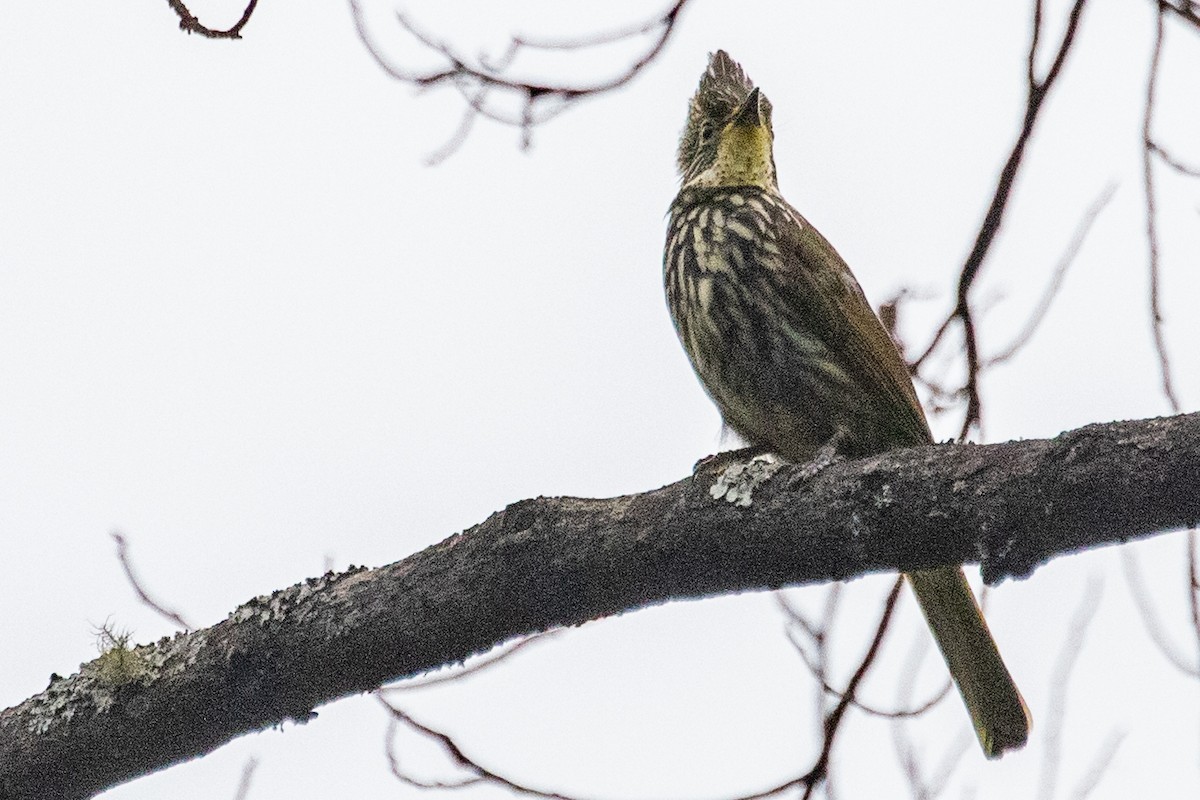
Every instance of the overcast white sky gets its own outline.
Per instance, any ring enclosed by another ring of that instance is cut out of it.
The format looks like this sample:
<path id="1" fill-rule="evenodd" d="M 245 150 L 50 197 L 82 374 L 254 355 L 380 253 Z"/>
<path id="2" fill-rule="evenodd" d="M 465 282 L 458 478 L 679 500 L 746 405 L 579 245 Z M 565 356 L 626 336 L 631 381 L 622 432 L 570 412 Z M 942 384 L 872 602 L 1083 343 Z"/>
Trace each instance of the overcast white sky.
<path id="1" fill-rule="evenodd" d="M 166 3 L 7 2 L 0 31 L 0 598 L 0 706 L 14 705 L 95 656 L 94 627 L 108 620 L 148 642 L 173 628 L 137 602 L 116 561 L 110 531 L 123 531 L 146 585 L 200 626 L 215 623 L 241 602 L 335 567 L 387 564 L 475 523 L 509 502 L 539 494 L 597 496 L 644 491 L 678 479 L 716 446 L 720 420 L 694 379 L 671 328 L 660 288 L 664 213 L 676 189 L 673 147 L 708 51 L 727 48 L 773 100 L 782 190 L 841 250 L 876 303 L 904 285 L 924 293 L 904 324 L 909 341 L 924 343 L 944 310 L 1022 112 L 1029 3 L 694 1 L 662 58 L 625 90 L 578 105 L 538 130 L 527 153 L 514 131 L 483 123 L 444 165 L 422 165 L 456 127 L 462 104 L 452 91 L 419 94 L 386 78 L 356 39 L 346 3 L 263 3 L 238 43 L 183 36 Z M 414 695 L 407 706 L 488 765 L 549 789 L 610 798 L 714 798 L 758 790 L 808 768 L 815 740 L 810 681 L 785 639 L 770 595 L 750 595 L 659 607 L 584 626 L 471 682 Z M 1118 185 L 1035 342 L 984 382 L 986 440 L 1050 436 L 1085 423 L 1166 414 L 1148 330 L 1139 115 L 1154 18 L 1149 0 L 1094 0 L 1063 80 L 1051 97 L 981 288 L 984 350 L 997 352 L 1019 328 L 1084 210 L 1110 182 Z M 1094 623 L 1070 684 L 1057 797 L 1068 797 L 1109 735 L 1125 736 L 1094 797 L 1194 797 L 1200 786 L 1200 686 L 1179 676 L 1150 642 L 1133 609 L 1116 549 L 1062 560 L 991 594 L 988 617 L 1039 723 L 1026 750 L 991 764 L 970 747 L 946 797 L 1031 797 L 1044 779 L 1052 666 L 1089 582 L 1102 588 Z M 260 759 L 250 798 L 415 796 L 388 775 L 382 749 L 385 717 L 371 698 L 324 707 L 315 723 L 245 737 L 202 759 L 110 791 L 105 799 L 232 797 L 246 758 Z M 1199 398 L 1200 185 L 1159 170 L 1166 329 L 1185 410 Z M 641 19 L 642 3 L 466 3 L 406 5 L 427 27 L 472 53 L 501 45 L 510 32 L 566 35 Z M 1177 26 L 1168 42 L 1156 130 L 1181 158 L 1200 163 L 1200 41 Z M 836 754 L 839 797 L 904 796 L 887 723 L 854 715 Z M 1189 659 L 1181 534 L 1134 545 L 1165 623 Z M 835 655 L 844 668 L 861 652 L 888 578 L 854 582 Z M 930 766 L 971 733 L 953 697 L 910 730 Z M 867 687 L 868 700 L 888 706 L 910 644 L 928 640 L 909 601 L 889 658 Z M 388 27 L 391 0 L 370 2 L 376 35 L 410 63 L 430 63 Z M 582 58 L 573 75 L 611 75 L 625 62 L 615 51 Z M 238 2 L 193 4 L 213 27 L 238 17 Z M 1067 3 L 1052 2 L 1047 44 L 1056 44 Z M 920 686 L 937 687 L 943 667 L 929 654 Z"/>

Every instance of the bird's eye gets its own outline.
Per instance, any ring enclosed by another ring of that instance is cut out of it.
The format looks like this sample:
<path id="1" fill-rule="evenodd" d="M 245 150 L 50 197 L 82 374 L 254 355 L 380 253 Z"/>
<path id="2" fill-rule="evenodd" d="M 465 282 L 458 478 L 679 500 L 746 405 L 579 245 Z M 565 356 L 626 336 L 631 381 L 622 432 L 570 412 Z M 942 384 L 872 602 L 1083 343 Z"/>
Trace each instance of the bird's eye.
<path id="1" fill-rule="evenodd" d="M 714 130 L 714 124 L 709 120 L 704 120 L 701 125 L 699 131 L 699 142 L 703 144 L 709 141 L 712 137 Z"/>

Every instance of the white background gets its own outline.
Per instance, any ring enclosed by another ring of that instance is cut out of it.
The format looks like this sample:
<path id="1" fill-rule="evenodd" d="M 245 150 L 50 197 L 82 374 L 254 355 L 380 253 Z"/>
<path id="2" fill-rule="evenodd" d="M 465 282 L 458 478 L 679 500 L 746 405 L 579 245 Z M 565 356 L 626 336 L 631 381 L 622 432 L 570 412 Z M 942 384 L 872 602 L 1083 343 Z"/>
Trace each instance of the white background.
<path id="1" fill-rule="evenodd" d="M 456 128 L 462 102 L 452 90 L 420 94 L 385 77 L 360 44 L 344 3 L 263 3 L 237 43 L 184 36 L 166 3 L 6 2 L 0 27 L 0 566 L 0 707 L 16 704 L 96 655 L 94 627 L 108 621 L 147 643 L 173 627 L 137 602 L 116 561 L 110 531 L 124 532 L 146 585 L 199 626 L 215 623 L 241 602 L 335 567 L 387 564 L 481 520 L 510 501 L 538 495 L 604 496 L 642 491 L 679 479 L 718 444 L 719 419 L 690 372 L 666 314 L 660 281 L 664 212 L 676 188 L 673 147 L 708 51 L 725 47 L 773 99 L 782 190 L 841 250 L 875 303 L 904 285 L 922 292 L 903 323 L 908 340 L 922 346 L 943 312 L 1023 113 L 1028 3 L 777 3 L 695 0 L 662 57 L 625 90 L 579 104 L 538 130 L 527 153 L 516 131 L 481 122 L 458 153 L 436 168 L 422 163 Z M 450 732 L 481 762 L 544 788 L 601 798 L 716 798 L 759 790 L 808 768 L 816 741 L 811 681 L 785 639 L 770 595 L 673 604 L 586 625 L 475 679 L 407 698 L 412 713 Z M 1149 334 L 1139 121 L 1153 25 L 1152 2 L 1094 0 L 1062 80 L 1050 97 L 980 289 L 984 351 L 997 352 L 1022 325 L 1085 208 L 1111 182 L 1118 184 L 1039 335 L 1016 362 L 988 374 L 984 384 L 986 440 L 1049 436 L 1091 422 L 1166 414 Z M 1046 791 L 1048 708 L 1067 702 L 1057 797 L 1069 797 L 1107 737 L 1125 736 L 1093 797 L 1195 797 L 1200 788 L 1200 686 L 1169 666 L 1136 616 L 1115 549 L 1063 559 L 990 595 L 990 623 L 1039 723 L 1026 750 L 991 764 L 968 748 L 946 796 L 1019 797 Z M 247 758 L 260 759 L 249 797 L 413 797 L 386 772 L 383 711 L 366 697 L 325 707 L 314 723 L 244 737 L 204 758 L 108 792 L 108 799 L 232 797 Z M 1166 329 L 1185 410 L 1199 398 L 1200 185 L 1159 168 Z M 509 33 L 577 34 L 643 19 L 643 4 L 464 3 L 407 7 L 426 27 L 471 53 L 500 50 Z M 1194 33 L 1171 26 L 1155 131 L 1181 158 L 1200 163 L 1200 46 Z M 838 797 L 907 796 L 886 723 L 853 713 L 834 756 Z M 1134 546 L 1167 629 L 1194 663 L 1185 602 L 1183 536 L 1177 533 Z M 863 649 L 888 578 L 854 582 L 834 650 L 844 673 Z M 959 702 L 951 697 L 909 732 L 930 767 L 971 735 Z M 1100 587 L 1097 614 L 1065 696 L 1051 698 L 1052 669 L 1088 585 Z M 908 599 L 889 655 L 865 689 L 869 700 L 888 707 L 906 651 L 928 640 Z M 629 60 L 619 48 L 568 60 L 527 61 L 536 75 L 612 76 Z M 375 36 L 410 66 L 435 62 L 395 33 L 386 2 L 368 4 Z M 237 19 L 241 4 L 212 2 L 192 7 L 213 28 Z M 427 777 L 446 773 L 416 743 L 400 754 Z M 1049 3 L 1045 46 L 1057 45 L 1067 4 Z M 937 688 L 943 668 L 930 653 L 919 686 Z M 935 421 L 941 439 L 955 435 L 957 419 Z M 812 606 L 824 595 L 815 588 L 793 593 Z"/>

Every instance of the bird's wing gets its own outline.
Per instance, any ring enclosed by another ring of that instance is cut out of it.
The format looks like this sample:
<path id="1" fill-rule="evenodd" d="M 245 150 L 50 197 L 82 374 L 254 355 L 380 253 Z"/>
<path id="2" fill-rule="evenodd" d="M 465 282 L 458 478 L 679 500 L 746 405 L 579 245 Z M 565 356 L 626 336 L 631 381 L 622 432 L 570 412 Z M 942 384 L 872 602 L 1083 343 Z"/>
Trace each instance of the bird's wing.
<path id="1" fill-rule="evenodd" d="M 802 314 L 798 321 L 822 340 L 851 385 L 863 389 L 847 400 L 874 404 L 869 416 L 878 430 L 859 446 L 872 451 L 932 442 L 932 436 L 906 367 L 893 341 L 874 312 L 848 266 L 830 243 L 798 212 L 784 204 L 791 218 L 779 222 L 779 244 L 783 257 L 774 261 L 780 268 L 776 280 L 784 301 Z"/>

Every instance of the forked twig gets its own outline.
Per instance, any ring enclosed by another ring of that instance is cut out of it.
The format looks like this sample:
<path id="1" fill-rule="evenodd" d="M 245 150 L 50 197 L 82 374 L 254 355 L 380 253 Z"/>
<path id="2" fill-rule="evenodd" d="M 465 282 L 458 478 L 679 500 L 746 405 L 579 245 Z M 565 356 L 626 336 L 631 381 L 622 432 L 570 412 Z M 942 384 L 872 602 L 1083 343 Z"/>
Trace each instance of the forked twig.
<path id="1" fill-rule="evenodd" d="M 1042 296 L 1021 330 L 1008 346 L 984 362 L 983 368 L 991 367 L 1008 361 L 1027 345 L 1046 316 L 1053 301 L 1060 289 L 1068 270 L 1073 263 L 1094 223 L 1115 194 L 1116 184 L 1110 183 L 1093 202 L 1083 214 L 1069 243 L 1060 257 L 1050 280 L 1047 284 Z"/>
<path id="2" fill-rule="evenodd" d="M 1026 61 L 1027 103 L 1021 129 L 997 181 L 996 187 L 972 248 L 960 272 L 954 308 L 942 323 L 921 355 L 913 363 L 914 368 L 919 368 L 939 346 L 953 324 L 957 322 L 962 328 L 966 362 L 966 375 L 962 391 L 966 398 L 967 406 L 959 438 L 964 439 L 982 423 L 982 410 L 979 377 L 982 364 L 970 294 L 986 257 L 1000 229 L 1024 154 L 1047 95 L 1059 77 L 1074 42 L 1087 0 L 1074 0 L 1065 31 L 1054 58 L 1044 78 L 1037 78 L 1036 63 L 1043 23 L 1043 0 L 1035 0 L 1031 42 Z"/>
<path id="3" fill-rule="evenodd" d="M 521 129 L 523 146 L 528 147 L 533 127 L 560 112 L 568 105 L 583 98 L 608 92 L 627 85 L 660 55 L 675 29 L 680 15 L 690 0 L 675 0 L 667 8 L 644 22 L 584 38 L 556 40 L 517 35 L 511 37 L 500 57 L 467 57 L 423 29 L 409 16 L 398 11 L 395 16 L 398 30 L 441 58 L 445 66 L 430 70 L 418 70 L 405 67 L 386 54 L 369 29 L 360 0 L 348 0 L 358 36 L 381 69 L 393 79 L 421 88 L 449 85 L 458 90 L 466 103 L 465 115 L 454 135 L 427 160 L 435 163 L 445 159 L 462 144 L 477 116 Z M 511 76 L 508 71 L 523 50 L 577 51 L 646 36 L 652 37 L 643 53 L 622 71 L 610 78 L 581 83 L 545 81 Z M 489 101 L 494 93 L 520 99 L 520 110 L 515 112 L 503 110 Z"/>

